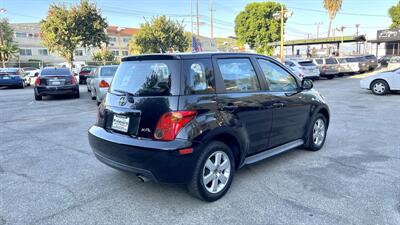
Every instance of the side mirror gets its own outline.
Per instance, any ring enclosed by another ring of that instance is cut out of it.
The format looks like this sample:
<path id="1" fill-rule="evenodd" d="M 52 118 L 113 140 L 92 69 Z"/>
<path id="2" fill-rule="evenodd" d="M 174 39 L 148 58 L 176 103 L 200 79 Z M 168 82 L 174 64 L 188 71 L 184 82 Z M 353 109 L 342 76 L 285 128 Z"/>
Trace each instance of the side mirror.
<path id="1" fill-rule="evenodd" d="M 313 84 L 312 80 L 308 79 L 303 79 L 302 82 L 302 89 L 305 90 L 309 90 L 313 88 Z"/>

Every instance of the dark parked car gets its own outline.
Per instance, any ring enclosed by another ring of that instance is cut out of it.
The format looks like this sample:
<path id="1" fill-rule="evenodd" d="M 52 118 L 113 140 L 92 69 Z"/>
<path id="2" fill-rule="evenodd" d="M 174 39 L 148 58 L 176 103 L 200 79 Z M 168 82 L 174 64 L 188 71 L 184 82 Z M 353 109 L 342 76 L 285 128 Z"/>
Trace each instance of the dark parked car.
<path id="1" fill-rule="evenodd" d="M 34 91 L 34 95 L 36 100 L 42 100 L 42 96 L 55 95 L 70 95 L 74 98 L 79 98 L 79 86 L 77 83 L 76 79 L 70 69 L 66 68 L 48 67 L 41 70 L 40 74 L 37 78 L 35 84 Z"/>
<path id="2" fill-rule="evenodd" d="M 359 64 L 359 72 L 361 73 L 365 73 L 363 72 L 369 71 L 370 68 L 368 60 L 365 57 L 359 56 L 358 57 L 354 57 L 355 61 L 357 61 Z"/>
<path id="3" fill-rule="evenodd" d="M 0 68 L 0 88 L 1 86 L 14 87 L 25 88 L 26 86 L 30 86 L 30 78 L 26 76 L 26 74 L 23 69 L 19 68 Z"/>
<path id="4" fill-rule="evenodd" d="M 91 73 L 92 71 L 93 73 L 95 69 L 96 71 L 96 67 L 94 66 L 86 66 L 82 67 L 79 73 L 79 84 L 86 84 L 87 79 L 88 77 Z"/>
<path id="5" fill-rule="evenodd" d="M 323 97 L 312 88 L 312 81 L 307 79 L 300 80 L 282 64 L 272 58 L 255 54 L 221 53 L 205 53 L 203 54 L 163 54 L 132 56 L 123 58 L 104 100 L 99 106 L 97 123 L 89 129 L 89 142 L 97 158 L 102 162 L 114 168 L 135 173 L 140 180 L 150 179 L 164 183 L 178 183 L 187 184 L 191 193 L 205 201 L 213 201 L 222 197 L 230 187 L 235 171 L 244 166 L 300 146 L 315 151 L 323 148 L 331 115 Z"/>
<path id="6" fill-rule="evenodd" d="M 378 59 L 378 63 L 382 65 L 380 66 L 386 66 L 384 67 L 388 66 L 388 64 L 392 56 L 393 55 L 387 55 L 383 56 Z"/>
<path id="7" fill-rule="evenodd" d="M 378 66 L 378 60 L 375 55 L 367 55 L 363 57 L 366 58 L 368 62 L 369 69 L 370 71 L 375 70 Z"/>

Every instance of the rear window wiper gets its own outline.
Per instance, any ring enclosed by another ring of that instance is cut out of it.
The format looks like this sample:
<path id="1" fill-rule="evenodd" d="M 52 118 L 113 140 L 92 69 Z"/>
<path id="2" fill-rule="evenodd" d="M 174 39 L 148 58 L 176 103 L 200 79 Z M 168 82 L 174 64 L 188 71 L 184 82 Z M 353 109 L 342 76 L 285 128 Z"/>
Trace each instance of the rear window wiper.
<path id="1" fill-rule="evenodd" d="M 135 94 L 127 91 L 115 89 L 116 90 L 112 90 L 114 91 L 125 94 L 125 95 L 130 96 L 135 96 Z"/>

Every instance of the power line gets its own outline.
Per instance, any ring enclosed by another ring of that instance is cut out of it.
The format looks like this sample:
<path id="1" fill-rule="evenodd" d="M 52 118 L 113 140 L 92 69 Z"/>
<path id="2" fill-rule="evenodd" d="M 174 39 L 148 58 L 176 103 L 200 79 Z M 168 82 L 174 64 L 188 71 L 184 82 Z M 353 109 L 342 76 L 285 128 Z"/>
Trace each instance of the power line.
<path id="1" fill-rule="evenodd" d="M 355 13 L 343 12 L 339 12 L 337 13 L 343 15 L 360 16 L 377 17 L 383 17 L 387 18 L 390 16 L 386 15 L 371 14 Z M 313 12 L 322 13 L 326 14 L 326 11 L 322 10 L 311 9 L 295 7 L 289 7 L 287 8 L 293 9 L 307 11 Z"/>

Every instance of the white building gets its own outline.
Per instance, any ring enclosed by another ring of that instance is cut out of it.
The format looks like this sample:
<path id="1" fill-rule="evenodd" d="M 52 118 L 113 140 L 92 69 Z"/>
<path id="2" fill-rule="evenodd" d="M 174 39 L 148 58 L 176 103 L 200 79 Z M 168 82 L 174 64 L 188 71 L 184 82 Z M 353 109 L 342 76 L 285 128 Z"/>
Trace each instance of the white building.
<path id="1" fill-rule="evenodd" d="M 40 36 L 40 28 L 39 23 L 12 23 L 11 26 L 14 31 L 14 40 L 20 49 L 19 57 L 12 60 L 21 62 L 38 61 L 46 63 L 57 63 L 64 62 L 64 59 L 55 53 L 50 53 L 48 49 L 42 44 Z M 138 33 L 139 29 L 133 28 L 119 28 L 116 26 L 109 26 L 106 31 L 110 39 L 109 46 L 109 50 L 113 52 L 115 56 L 119 56 L 119 50 L 121 50 L 121 55 L 124 56 L 128 55 L 128 44 L 132 37 Z M 92 53 L 97 49 L 86 49 L 78 46 L 74 54 L 74 61 L 92 61 Z"/>

